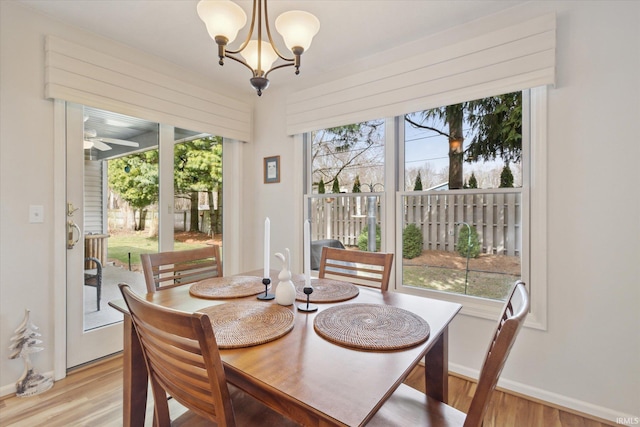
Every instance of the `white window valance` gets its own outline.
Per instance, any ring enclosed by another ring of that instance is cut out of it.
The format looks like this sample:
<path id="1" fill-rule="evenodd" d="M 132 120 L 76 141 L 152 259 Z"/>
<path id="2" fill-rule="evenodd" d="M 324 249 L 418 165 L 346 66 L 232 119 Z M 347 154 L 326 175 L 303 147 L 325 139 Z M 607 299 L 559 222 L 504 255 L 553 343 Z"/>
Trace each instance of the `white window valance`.
<path id="1" fill-rule="evenodd" d="M 401 115 L 413 112 L 533 87 L 555 84 L 556 14 L 548 14 L 524 22 L 503 24 L 493 20 L 487 25 L 476 25 L 468 38 L 433 48 L 426 47 L 425 51 L 412 56 L 294 93 L 287 99 L 287 134 L 296 134 L 345 124 Z M 426 40 L 425 46 L 430 46 Z"/>
<path id="2" fill-rule="evenodd" d="M 186 129 L 244 141 L 250 141 L 252 110 L 250 103 L 219 94 L 197 84 L 162 72 L 161 67 L 147 67 L 53 36 L 47 36 L 45 44 L 45 97 L 53 99 L 59 99 L 125 114 Z"/>

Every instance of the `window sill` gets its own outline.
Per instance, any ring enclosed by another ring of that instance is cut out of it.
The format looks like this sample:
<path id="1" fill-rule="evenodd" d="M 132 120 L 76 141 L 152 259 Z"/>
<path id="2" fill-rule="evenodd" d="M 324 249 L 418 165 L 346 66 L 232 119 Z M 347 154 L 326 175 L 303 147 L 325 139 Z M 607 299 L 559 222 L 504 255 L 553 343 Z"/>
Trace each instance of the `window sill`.
<path id="1" fill-rule="evenodd" d="M 417 288 L 409 286 L 400 286 L 394 291 L 408 294 L 441 300 L 461 304 L 462 308 L 459 314 L 496 321 L 500 315 L 504 305 L 504 301 L 493 300 L 477 297 L 430 290 Z M 531 310 L 523 326 L 533 329 L 546 330 L 546 322 L 541 321 L 541 317 L 532 301 Z"/>

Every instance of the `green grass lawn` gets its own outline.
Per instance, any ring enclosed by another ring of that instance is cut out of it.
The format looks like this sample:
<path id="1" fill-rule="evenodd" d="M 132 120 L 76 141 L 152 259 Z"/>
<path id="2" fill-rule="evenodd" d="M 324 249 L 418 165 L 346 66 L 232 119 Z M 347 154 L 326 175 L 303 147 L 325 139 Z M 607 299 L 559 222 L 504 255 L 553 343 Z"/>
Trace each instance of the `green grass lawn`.
<path id="1" fill-rule="evenodd" d="M 108 258 L 111 260 L 115 259 L 125 265 L 129 264 L 129 254 L 131 254 L 131 261 L 132 269 L 135 271 L 140 264 L 140 254 L 158 252 L 158 241 L 157 237 L 148 237 L 142 234 L 117 234 L 109 236 L 108 243 Z M 199 242 L 188 243 L 180 242 L 174 242 L 174 250 L 182 250 L 199 248 L 207 246 L 205 243 Z"/>
<path id="2" fill-rule="evenodd" d="M 465 294 L 465 270 L 427 266 L 411 266 L 405 265 L 403 268 L 403 285 L 460 294 Z M 520 277 L 506 274 L 473 271 L 469 271 L 467 282 L 466 294 L 484 298 L 504 300 L 513 283 Z"/>

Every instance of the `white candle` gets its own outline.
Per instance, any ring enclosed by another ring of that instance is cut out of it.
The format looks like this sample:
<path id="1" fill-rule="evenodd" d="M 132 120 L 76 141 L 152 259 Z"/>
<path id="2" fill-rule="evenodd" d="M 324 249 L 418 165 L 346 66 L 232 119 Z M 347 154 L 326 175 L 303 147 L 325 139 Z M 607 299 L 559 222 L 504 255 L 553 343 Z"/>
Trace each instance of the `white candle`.
<path id="1" fill-rule="evenodd" d="M 310 224 L 309 220 L 305 220 L 304 229 L 304 263 L 305 283 L 305 287 L 311 287 L 310 272 L 310 248 L 311 250 L 310 241 Z"/>
<path id="2" fill-rule="evenodd" d="M 265 219 L 264 232 L 264 273 L 263 278 L 270 278 L 269 270 L 270 271 L 269 263 L 270 253 L 270 221 L 268 217 Z"/>

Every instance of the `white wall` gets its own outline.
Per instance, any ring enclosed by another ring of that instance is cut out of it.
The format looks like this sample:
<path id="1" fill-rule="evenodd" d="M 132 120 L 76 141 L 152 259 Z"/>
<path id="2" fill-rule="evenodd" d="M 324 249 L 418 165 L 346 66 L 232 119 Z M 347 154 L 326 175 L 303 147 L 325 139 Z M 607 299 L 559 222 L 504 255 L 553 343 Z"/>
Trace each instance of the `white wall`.
<path id="1" fill-rule="evenodd" d="M 63 270 L 66 251 L 64 243 L 64 222 L 59 220 L 64 216 L 64 172 L 54 168 L 54 158 L 64 156 L 63 148 L 54 149 L 54 102 L 45 98 L 45 36 L 51 35 L 95 49 L 100 52 L 127 61 L 135 69 L 153 69 L 178 83 L 188 82 L 189 86 L 234 98 L 234 94 L 224 93 L 211 78 L 200 76 L 171 63 L 51 19 L 13 1 L 0 1 L 0 166 L 0 395 L 11 392 L 24 367 L 21 360 L 8 360 L 10 339 L 14 330 L 23 318 L 25 309 L 31 309 L 31 320 L 40 328 L 45 350 L 32 356 L 34 367 L 41 373 L 52 373 L 55 359 L 64 361 L 65 328 L 60 326 L 64 319 L 65 295 L 58 291 L 65 286 L 55 274 Z M 44 209 L 44 222 L 40 224 L 29 224 L 28 219 L 29 205 L 42 205 Z M 154 114 L 143 107 L 135 109 L 142 114 Z M 122 107 L 124 103 L 109 104 L 114 99 L 109 99 L 104 106 L 115 105 Z"/>
<path id="2" fill-rule="evenodd" d="M 3 386 L 17 380 L 24 367 L 21 360 L 8 360 L 9 339 L 22 318 L 26 308 L 31 310 L 31 319 L 40 329 L 46 350 L 31 356 L 35 368 L 41 372 L 53 371 L 54 337 L 52 264 L 53 250 L 52 206 L 53 202 L 53 103 L 44 99 L 44 40 L 42 33 L 52 26 L 50 22 L 23 13 L 22 9 L 3 1 L 0 5 L 0 85 L 2 95 L 0 101 L 0 334 L 0 377 Z M 44 205 L 44 224 L 28 224 L 29 204 Z"/>
<path id="3" fill-rule="evenodd" d="M 640 2 L 539 2 L 513 12 L 515 16 L 558 11 L 558 86 L 549 90 L 548 207 L 548 331 L 524 329 L 503 374 L 503 383 L 513 389 L 615 421 L 615 416 L 640 415 L 640 210 L 636 166 L 640 153 L 638 141 L 640 116 L 640 53 L 639 42 Z M 53 257 L 60 246 L 53 241 L 53 106 L 43 97 L 44 33 L 71 39 L 87 36 L 5 1 L 0 3 L 0 279 L 0 388 L 12 384 L 22 371 L 22 362 L 7 359 L 9 339 L 27 307 L 33 311 L 32 321 L 40 326 L 47 349 L 33 356 L 34 365 L 41 373 L 53 370 Z M 241 243 L 238 271 L 262 267 L 261 235 L 265 215 L 272 220 L 272 252 L 288 248 L 300 254 L 302 206 L 302 148 L 285 134 L 285 102 L 288 89 L 269 89 L 255 103 L 254 142 L 243 145 L 242 226 L 234 233 Z M 478 369 L 493 323 L 460 315 L 454 322 L 450 338 L 450 356 L 452 368 L 466 373 Z M 281 184 L 263 184 L 263 157 L 281 155 Z M 28 205 L 41 203 L 45 208 L 44 224 L 28 224 Z M 301 268 L 301 261 L 294 259 L 292 264 Z M 289 78 L 275 73 L 272 78 Z"/>
<path id="4" fill-rule="evenodd" d="M 548 94 L 548 252 L 548 331 L 523 329 L 504 371 L 501 383 L 504 387 L 613 421 L 622 416 L 640 416 L 640 194 L 636 170 L 639 157 L 640 87 L 640 2 L 534 2 L 509 12 L 515 20 L 557 11 L 557 84 Z M 290 200 L 300 205 L 297 187 L 301 174 L 287 176 L 286 169 L 281 184 L 263 185 L 260 162 L 264 155 L 282 155 L 285 169 L 289 167 L 292 148 L 282 117 L 287 93 L 268 90 L 256 103 L 256 152 L 247 157 L 247 166 L 260 172 L 253 178 L 257 210 L 247 210 L 246 224 L 258 224 L 268 213 L 279 246 L 296 247 L 302 207 L 292 208 Z M 450 368 L 463 374 L 476 375 L 495 323 L 467 316 L 458 316 L 452 327 L 450 338 Z M 261 249 L 256 247 L 254 253 L 253 267 L 260 265 Z M 252 236 L 245 235 L 244 247 L 252 247 Z M 322 81 L 330 81 L 332 76 L 327 74 Z"/>

